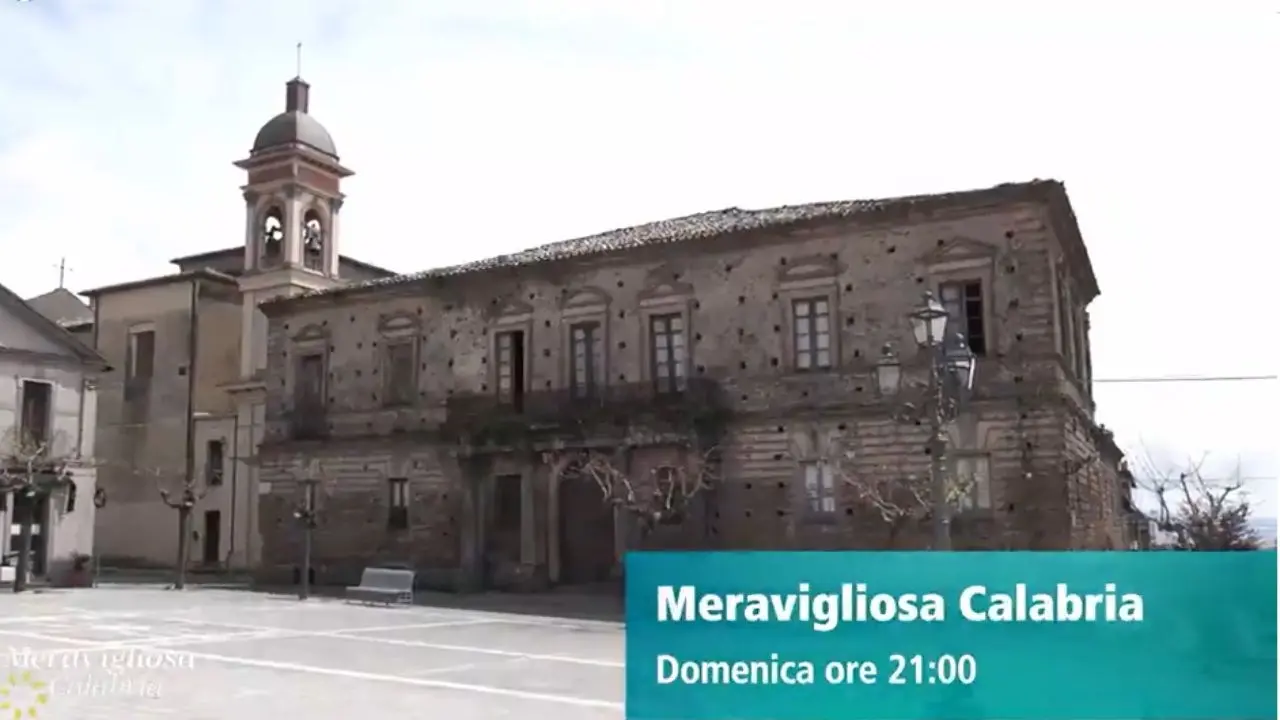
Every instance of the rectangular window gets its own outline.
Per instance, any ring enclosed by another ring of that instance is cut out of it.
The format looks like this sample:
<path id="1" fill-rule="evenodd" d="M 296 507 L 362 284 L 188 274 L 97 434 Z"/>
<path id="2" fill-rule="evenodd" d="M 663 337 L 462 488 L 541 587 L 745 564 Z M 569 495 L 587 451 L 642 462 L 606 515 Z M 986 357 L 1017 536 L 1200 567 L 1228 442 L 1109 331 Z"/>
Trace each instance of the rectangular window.
<path id="1" fill-rule="evenodd" d="M 518 532 L 521 526 L 522 514 L 523 484 L 521 475 L 499 475 L 494 478 L 494 529 L 498 532 Z"/>
<path id="2" fill-rule="evenodd" d="M 128 347 L 126 363 L 127 380 L 149 380 L 154 374 L 155 332 L 151 330 L 131 331 L 128 337 Z"/>
<path id="3" fill-rule="evenodd" d="M 411 405 L 416 400 L 417 384 L 416 340 L 411 339 L 391 342 L 385 345 L 384 392 L 384 401 L 386 405 L 393 406 Z"/>
<path id="4" fill-rule="evenodd" d="M 570 329 L 570 384 L 573 397 L 582 398 L 594 396 L 603 377 L 603 338 L 600 324 L 596 322 L 586 322 L 572 325 Z"/>
<path id="5" fill-rule="evenodd" d="M 652 350 L 652 361 L 651 370 L 656 389 L 660 393 L 671 393 L 683 391 L 685 384 L 685 374 L 687 351 L 683 316 L 679 314 L 654 315 L 650 319 L 650 342 Z"/>
<path id="6" fill-rule="evenodd" d="M 954 488 L 955 504 L 960 510 L 987 509 L 991 507 L 990 475 L 990 460 L 988 455 L 958 455 L 955 459 L 955 480 L 958 485 Z"/>
<path id="7" fill-rule="evenodd" d="M 409 491 L 407 478 L 390 478 L 388 482 L 389 486 L 389 503 L 388 528 L 395 530 L 407 529 L 409 525 Z"/>
<path id="8" fill-rule="evenodd" d="M 1090 379 L 1090 372 L 1089 368 L 1090 362 L 1088 340 L 1088 326 L 1087 313 L 1083 310 L 1079 310 L 1073 317 L 1077 341 L 1075 346 L 1076 358 L 1075 372 L 1082 383 L 1087 389 Z"/>
<path id="9" fill-rule="evenodd" d="M 825 298 L 796 299 L 793 304 L 794 368 L 801 371 L 828 369 L 832 366 L 830 315 L 829 301 Z"/>
<path id="10" fill-rule="evenodd" d="M 300 412 L 321 412 L 325 406 L 324 395 L 324 359 L 322 354 L 314 353 L 301 356 L 298 361 L 294 392 L 296 409 Z"/>
<path id="11" fill-rule="evenodd" d="M 32 456 L 49 452 L 52 416 L 52 383 L 30 380 L 23 380 L 21 387 L 21 411 L 19 433 L 19 442 L 22 454 Z"/>
<path id="12" fill-rule="evenodd" d="M 947 311 L 949 327 L 963 334 L 969 347 L 975 355 L 982 356 L 986 354 L 985 312 L 982 285 L 980 281 L 947 282 L 940 286 L 941 303 Z"/>
<path id="13" fill-rule="evenodd" d="M 224 466 L 224 444 L 222 440 L 209 440 L 206 447 L 205 470 L 206 482 L 207 486 L 219 486 L 223 484 Z"/>
<path id="14" fill-rule="evenodd" d="M 495 335 L 496 375 L 497 392 L 500 399 L 511 404 L 518 410 L 522 407 L 525 389 L 525 334 L 522 330 L 500 332 Z"/>
<path id="15" fill-rule="evenodd" d="M 144 396 L 149 388 L 154 371 L 155 349 L 155 333 L 151 330 L 130 331 L 127 340 L 125 364 L 125 382 L 123 390 L 125 399 L 130 400 Z"/>
<path id="16" fill-rule="evenodd" d="M 833 468 L 826 462 L 807 462 L 802 464 L 804 477 L 806 508 L 810 514 L 827 515 L 836 513 L 836 489 Z"/>

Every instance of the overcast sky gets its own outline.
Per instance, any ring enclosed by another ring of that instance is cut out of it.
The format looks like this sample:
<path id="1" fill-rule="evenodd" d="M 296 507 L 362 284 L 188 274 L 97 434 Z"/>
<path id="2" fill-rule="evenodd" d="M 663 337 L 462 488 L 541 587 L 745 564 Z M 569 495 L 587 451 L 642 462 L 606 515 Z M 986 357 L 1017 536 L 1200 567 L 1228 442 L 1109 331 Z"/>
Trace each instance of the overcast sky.
<path id="1" fill-rule="evenodd" d="M 404 272 L 445 265 L 629 224 L 702 210 L 952 190 L 1048 176 L 1066 182 L 1104 293 L 1092 307 L 1096 377 L 1275 374 L 1276 293 L 1280 151 L 1280 17 L 1270 3 L 1236 2 L 1213 14 L 1191 14 L 1162 3 L 1128 2 L 1094 15 L 1049 12 L 1049 4 L 712 0 L 432 0 L 353 2 L 324 0 L 0 0 L 0 281 L 27 297 L 57 286 L 59 258 L 68 259 L 68 285 L 78 290 L 165 272 L 168 258 L 242 243 L 242 174 L 229 164 L 246 155 L 257 128 L 283 107 L 284 83 L 295 71 L 295 42 L 303 42 L 303 75 L 312 85 L 312 112 L 333 134 L 343 161 L 359 173 L 347 182 L 341 245 L 343 253 Z M 1163 468 L 1209 452 L 1209 474 L 1230 475 L 1238 461 L 1268 515 L 1276 515 L 1277 383 L 1099 384 L 1099 415 L 1129 449 L 1144 447 Z"/>

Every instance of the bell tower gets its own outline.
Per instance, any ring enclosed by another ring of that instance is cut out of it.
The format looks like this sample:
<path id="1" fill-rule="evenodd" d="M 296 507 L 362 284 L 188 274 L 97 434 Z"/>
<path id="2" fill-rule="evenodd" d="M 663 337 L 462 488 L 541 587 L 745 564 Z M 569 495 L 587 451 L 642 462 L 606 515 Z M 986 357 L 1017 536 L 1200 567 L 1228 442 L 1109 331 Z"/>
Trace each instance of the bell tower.
<path id="1" fill-rule="evenodd" d="M 242 375 L 247 378 L 266 367 L 266 321 L 257 305 L 276 297 L 333 287 L 340 284 L 339 219 L 344 197 L 340 182 L 354 173 L 340 164 L 334 141 L 326 129 L 309 113 L 310 87 L 300 76 L 285 83 L 285 110 L 271 118 L 258 131 L 248 157 L 234 164 L 248 175 L 242 190 L 245 203 L 244 271 L 239 280 L 245 304 L 241 351 Z"/>
<path id="2" fill-rule="evenodd" d="M 309 288 L 327 287 L 339 279 L 338 219 L 343 199 L 340 181 L 354 173 L 340 164 L 335 145 L 327 130 L 309 114 L 310 86 L 298 76 L 286 83 L 285 110 L 268 121 L 257 133 L 249 157 L 234 164 L 247 173 L 247 183 L 243 187 L 246 204 L 245 275 L 282 275 L 277 279 Z"/>

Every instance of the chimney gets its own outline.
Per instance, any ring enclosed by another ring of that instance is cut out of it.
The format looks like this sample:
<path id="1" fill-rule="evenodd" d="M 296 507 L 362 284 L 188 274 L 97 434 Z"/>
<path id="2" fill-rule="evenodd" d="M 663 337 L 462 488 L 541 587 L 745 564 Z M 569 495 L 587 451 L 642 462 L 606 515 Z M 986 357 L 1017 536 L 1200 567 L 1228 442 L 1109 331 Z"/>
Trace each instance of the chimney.
<path id="1" fill-rule="evenodd" d="M 299 77 L 295 77 L 286 84 L 286 112 L 295 112 L 307 113 L 309 104 L 309 85 Z"/>

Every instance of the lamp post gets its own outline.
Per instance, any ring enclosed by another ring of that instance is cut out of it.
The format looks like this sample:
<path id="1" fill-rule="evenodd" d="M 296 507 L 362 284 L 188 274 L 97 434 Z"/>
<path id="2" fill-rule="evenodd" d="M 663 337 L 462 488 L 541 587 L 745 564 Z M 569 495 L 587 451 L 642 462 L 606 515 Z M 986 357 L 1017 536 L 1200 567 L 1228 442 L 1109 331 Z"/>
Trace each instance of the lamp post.
<path id="1" fill-rule="evenodd" d="M 184 590 L 188 564 L 189 546 L 190 518 L 193 510 L 202 496 L 196 492 L 195 488 L 188 484 L 175 496 L 165 489 L 160 490 L 161 499 L 168 507 L 177 511 L 179 539 L 178 545 L 177 574 L 173 588 L 177 590 Z"/>
<path id="2" fill-rule="evenodd" d="M 908 315 L 916 341 L 928 362 L 927 398 L 922 410 L 929 423 L 929 437 L 926 448 L 930 456 L 930 475 L 931 515 L 934 550 L 951 550 L 951 498 L 948 489 L 948 471 L 945 460 L 947 445 L 945 426 L 955 415 L 959 403 L 972 388 L 975 360 L 962 335 L 948 327 L 949 314 L 931 293 L 926 292 L 920 305 Z M 891 346 L 886 345 L 881 359 L 876 368 L 877 383 L 883 396 L 891 398 L 900 392 L 902 381 L 902 365 Z"/>
<path id="3" fill-rule="evenodd" d="M 300 581 L 299 600 L 307 600 L 310 593 L 310 580 L 311 572 L 313 532 L 317 526 L 318 511 L 316 499 L 316 491 L 318 479 L 314 477 L 306 477 L 299 481 L 303 491 L 301 502 L 295 509 L 293 515 L 303 530 L 303 553 Z"/>

